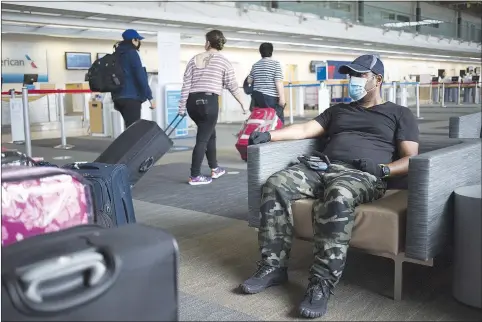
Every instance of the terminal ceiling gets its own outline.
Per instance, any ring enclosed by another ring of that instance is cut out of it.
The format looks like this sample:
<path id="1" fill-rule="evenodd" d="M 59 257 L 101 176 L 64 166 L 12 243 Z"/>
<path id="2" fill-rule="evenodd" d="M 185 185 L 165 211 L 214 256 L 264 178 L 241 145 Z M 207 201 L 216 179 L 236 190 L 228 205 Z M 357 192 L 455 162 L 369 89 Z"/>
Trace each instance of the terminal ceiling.
<path id="1" fill-rule="evenodd" d="M 273 42 L 278 49 L 297 51 L 332 53 L 378 53 L 383 56 L 419 59 L 429 56 L 430 59 L 448 61 L 480 62 L 480 54 L 464 51 L 448 51 L 417 47 L 400 46 L 367 40 L 351 40 L 323 36 L 319 37 L 282 32 L 268 32 L 251 28 L 218 26 L 211 24 L 217 20 L 211 20 L 209 25 L 204 21 L 181 21 L 128 16 L 121 14 L 116 10 L 100 13 L 94 9 L 89 10 L 89 5 L 81 6 L 63 6 L 59 3 L 51 2 L 51 6 L 44 3 L 26 2 L 2 2 L 2 33 L 28 34 L 75 38 L 118 40 L 122 31 L 128 28 L 136 29 L 146 36 L 146 41 L 156 42 L 156 35 L 158 31 L 168 31 L 180 32 L 183 45 L 204 45 L 204 34 L 209 30 L 216 28 L 223 30 L 230 46 L 244 48 L 257 48 L 260 42 L 267 41 Z M 147 3 L 143 2 L 158 10 L 162 10 L 163 3 Z M 101 4 L 118 7 L 120 3 L 106 3 Z M 454 47 L 459 43 L 454 41 Z M 72 4 L 76 2 L 63 2 Z M 188 6 L 193 4 L 183 3 Z M 478 48 L 480 53 L 480 43 Z"/>

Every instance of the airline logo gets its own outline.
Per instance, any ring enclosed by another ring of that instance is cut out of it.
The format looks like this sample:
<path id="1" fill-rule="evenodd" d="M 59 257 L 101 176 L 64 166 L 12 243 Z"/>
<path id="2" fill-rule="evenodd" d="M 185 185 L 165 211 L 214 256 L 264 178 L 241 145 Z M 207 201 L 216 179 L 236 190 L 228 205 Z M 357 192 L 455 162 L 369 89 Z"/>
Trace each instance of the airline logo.
<path id="1" fill-rule="evenodd" d="M 26 54 L 25 56 L 28 62 L 30 62 L 31 67 L 33 68 L 37 68 L 36 64 L 35 63 L 30 57 L 30 56 Z"/>

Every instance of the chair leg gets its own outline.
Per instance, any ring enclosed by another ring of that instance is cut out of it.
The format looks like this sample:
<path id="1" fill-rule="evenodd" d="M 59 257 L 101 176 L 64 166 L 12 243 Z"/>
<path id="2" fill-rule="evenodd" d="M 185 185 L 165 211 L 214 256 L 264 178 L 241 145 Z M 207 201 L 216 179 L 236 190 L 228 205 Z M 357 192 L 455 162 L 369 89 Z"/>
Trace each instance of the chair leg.
<path id="1" fill-rule="evenodd" d="M 399 255 L 394 258 L 394 295 L 393 297 L 395 301 L 400 301 L 402 297 L 403 275 L 403 261 L 404 263 L 402 256 Z"/>

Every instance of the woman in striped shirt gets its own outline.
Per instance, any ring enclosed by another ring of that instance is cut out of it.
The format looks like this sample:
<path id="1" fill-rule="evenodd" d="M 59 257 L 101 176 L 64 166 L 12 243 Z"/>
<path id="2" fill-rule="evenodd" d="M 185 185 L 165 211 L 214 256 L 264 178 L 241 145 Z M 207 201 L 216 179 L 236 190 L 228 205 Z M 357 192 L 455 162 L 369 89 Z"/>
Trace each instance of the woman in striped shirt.
<path id="1" fill-rule="evenodd" d="M 209 184 L 215 179 L 225 174 L 225 170 L 218 166 L 216 154 L 216 133 L 215 128 L 217 121 L 219 109 L 219 96 L 222 92 L 223 88 L 227 88 L 241 105 L 242 111 L 246 114 L 232 65 L 219 51 L 223 49 L 226 39 L 220 30 L 212 30 L 206 34 L 205 52 L 195 55 L 188 63 L 185 71 L 179 106 L 179 114 L 183 115 L 187 112 L 197 126 L 196 143 L 192 154 L 191 173 L 188 184 L 194 185 Z M 201 175 L 200 170 L 204 157 L 205 153 L 212 173 L 210 177 Z"/>

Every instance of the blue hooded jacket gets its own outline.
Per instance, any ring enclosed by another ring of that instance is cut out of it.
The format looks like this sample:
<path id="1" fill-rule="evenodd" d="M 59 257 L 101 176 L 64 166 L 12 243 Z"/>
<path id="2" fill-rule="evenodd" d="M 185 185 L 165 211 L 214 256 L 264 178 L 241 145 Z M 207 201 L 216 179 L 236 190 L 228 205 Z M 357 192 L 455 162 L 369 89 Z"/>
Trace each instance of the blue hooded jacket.
<path id="1" fill-rule="evenodd" d="M 153 99 L 151 90 L 148 84 L 148 77 L 146 69 L 142 65 L 140 57 L 135 47 L 129 42 L 121 42 L 115 51 L 120 54 L 120 58 L 124 73 L 124 86 L 118 91 L 111 93 L 113 100 L 125 98 L 138 100 L 142 102 Z"/>

